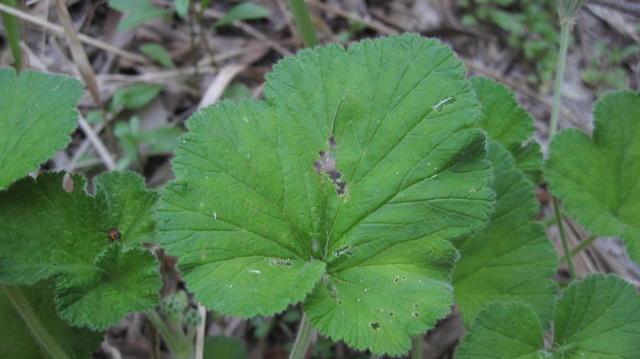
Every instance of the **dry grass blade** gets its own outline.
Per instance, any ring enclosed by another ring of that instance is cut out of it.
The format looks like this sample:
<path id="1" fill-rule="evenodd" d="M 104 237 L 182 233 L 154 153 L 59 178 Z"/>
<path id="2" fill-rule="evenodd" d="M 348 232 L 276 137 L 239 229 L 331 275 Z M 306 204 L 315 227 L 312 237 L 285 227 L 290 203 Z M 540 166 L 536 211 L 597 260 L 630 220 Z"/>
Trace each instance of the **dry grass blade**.
<path id="1" fill-rule="evenodd" d="M 0 12 L 11 14 L 30 24 L 32 24 L 45 30 L 60 38 L 66 38 L 67 35 L 63 27 L 31 15 L 25 12 L 8 6 L 0 2 Z M 144 64 L 149 64 L 149 60 L 143 56 L 127 51 L 102 41 L 93 38 L 82 33 L 78 33 L 79 40 L 83 43 L 120 56 L 131 61 Z"/>
<path id="2" fill-rule="evenodd" d="M 219 72 L 216 78 L 208 88 L 201 100 L 197 108 L 205 107 L 211 105 L 217 101 L 222 95 L 224 91 L 235 76 L 241 72 L 246 69 L 246 65 L 229 65 L 222 68 Z"/>
<path id="3" fill-rule="evenodd" d="M 87 137 L 89 141 L 93 146 L 104 164 L 109 171 L 112 171 L 116 169 L 116 165 L 114 160 L 109 152 L 105 146 L 100 139 L 93 130 L 88 122 L 80 115 L 78 122 L 81 129 Z"/>
<path id="4" fill-rule="evenodd" d="M 91 65 L 73 24 L 72 20 L 65 3 L 64 0 L 56 0 L 56 6 L 64 28 L 67 34 L 67 41 L 73 58 L 87 86 L 97 105 L 101 107 L 102 103 L 101 104 L 100 94 L 95 73 Z"/>

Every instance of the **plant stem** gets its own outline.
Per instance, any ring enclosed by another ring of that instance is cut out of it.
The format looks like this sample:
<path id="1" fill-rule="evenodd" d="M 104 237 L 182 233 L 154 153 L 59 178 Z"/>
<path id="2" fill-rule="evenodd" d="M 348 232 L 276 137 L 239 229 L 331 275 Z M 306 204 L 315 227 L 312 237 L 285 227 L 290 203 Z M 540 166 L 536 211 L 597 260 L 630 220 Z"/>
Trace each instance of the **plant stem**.
<path id="1" fill-rule="evenodd" d="M 572 249 L 571 248 L 570 255 L 572 257 L 574 256 L 586 248 L 594 241 L 598 238 L 598 237 L 592 234 L 586 239 L 582 241 Z M 565 255 L 560 259 L 560 263 L 564 263 L 568 260 L 569 256 Z"/>
<path id="2" fill-rule="evenodd" d="M 312 328 L 309 320 L 306 314 L 307 313 L 303 313 L 296 339 L 292 349 L 289 356 L 289 359 L 304 359 L 307 351 L 310 345 Z"/>
<path id="3" fill-rule="evenodd" d="M 18 313 L 23 320 L 38 343 L 49 355 L 52 359 L 70 359 L 55 339 L 51 336 L 38 317 L 21 291 L 18 286 L 4 285 L 0 285 L 4 292 L 10 300 Z"/>
<path id="4" fill-rule="evenodd" d="M 561 19 L 560 50 L 559 49 L 558 60 L 556 66 L 556 74 L 554 88 L 554 93 L 552 105 L 551 122 L 549 132 L 549 141 L 551 141 L 555 135 L 557 131 L 559 117 L 561 98 L 561 93 L 565 69 L 569 42 L 569 38 L 573 22 Z"/>
<path id="5" fill-rule="evenodd" d="M 562 17 L 560 19 L 561 30 L 560 39 L 560 47 L 556 69 L 553 100 L 552 105 L 551 122 L 549 132 L 549 142 L 551 142 L 557 131 L 562 93 L 562 86 L 564 79 L 564 75 L 569 42 L 569 38 L 573 23 L 573 19 Z M 572 260 L 572 255 L 570 251 L 564 228 L 562 221 L 562 217 L 558 200 L 555 196 L 552 196 L 553 209 L 561 240 L 571 278 L 574 279 L 576 275 Z"/>
<path id="6" fill-rule="evenodd" d="M 411 359 L 422 359 L 423 357 L 423 335 L 417 335 L 413 337 L 412 338 L 412 344 Z"/>
<path id="7" fill-rule="evenodd" d="M 22 52 L 20 46 L 20 33 L 16 17 L 10 14 L 2 12 L 2 16 L 5 29 L 9 42 L 10 47 L 15 63 L 15 69 L 19 72 L 22 67 Z M 0 0 L 0 2 L 3 2 L 7 5 L 16 8 L 17 4 L 16 0 Z"/>
<path id="8" fill-rule="evenodd" d="M 562 220 L 562 216 L 560 214 L 558 199 L 554 196 L 552 199 L 553 203 L 554 213 L 560 236 L 564 252 L 567 257 L 567 263 L 571 279 L 576 278 L 576 275 L 572 260 L 571 259 L 572 255 L 570 251 L 563 224 Z"/>
<path id="9" fill-rule="evenodd" d="M 194 359 L 194 345 L 189 338 L 187 338 L 180 327 L 178 332 L 170 328 L 161 317 L 156 310 L 150 310 L 146 312 L 146 314 L 149 320 L 160 334 L 173 356 L 178 359 Z"/>
<path id="10" fill-rule="evenodd" d="M 288 0 L 288 4 L 294 18 L 296 24 L 299 30 L 305 46 L 310 47 L 316 46 L 319 42 L 315 29 L 310 16 L 308 8 L 304 0 Z"/>

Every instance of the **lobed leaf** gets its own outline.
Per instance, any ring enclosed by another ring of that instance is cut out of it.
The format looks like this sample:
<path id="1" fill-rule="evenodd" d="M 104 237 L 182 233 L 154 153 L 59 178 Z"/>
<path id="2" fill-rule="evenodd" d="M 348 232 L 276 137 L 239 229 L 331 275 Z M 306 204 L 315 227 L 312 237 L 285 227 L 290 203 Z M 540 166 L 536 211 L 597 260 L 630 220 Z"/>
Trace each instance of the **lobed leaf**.
<path id="1" fill-rule="evenodd" d="M 535 130 L 532 118 L 525 109 L 519 106 L 515 96 L 506 86 L 486 78 L 474 76 L 471 80 L 474 92 L 480 103 L 481 112 L 478 122 L 478 126 L 487 132 L 488 136 L 499 143 L 510 151 L 516 159 L 516 164 L 533 182 L 537 183 L 542 165 L 542 155 L 539 144 L 531 139 Z"/>
<path id="2" fill-rule="evenodd" d="M 101 334 L 82 328 L 72 327 L 58 316 L 53 299 L 54 292 L 52 283 L 47 281 L 26 287 L 19 287 L 29 306 L 33 309 L 33 313 L 42 325 L 55 340 L 71 359 L 78 359 L 91 357 L 91 353 L 98 349 L 103 338 Z M 15 308 L 5 291 L 0 290 L 0 317 L 4 321 L 0 328 L 0 357 L 16 359 L 39 359 L 49 357 L 33 335 L 30 329 Z"/>
<path id="3" fill-rule="evenodd" d="M 495 209 L 486 228 L 479 233 L 456 243 L 461 258 L 456 265 L 453 278 L 455 298 L 465 323 L 469 324 L 488 303 L 495 302 L 521 302 L 531 305 L 542 319 L 543 323 L 551 319 L 556 286 L 551 279 L 555 273 L 557 265 L 557 259 L 553 245 L 548 239 L 543 227 L 533 221 L 538 212 L 539 205 L 533 191 L 534 185 L 517 169 L 513 158 L 506 149 L 493 140 L 490 144 L 488 157 L 491 161 L 494 172 L 494 188 L 497 200 Z"/>
<path id="4" fill-rule="evenodd" d="M 161 243 L 170 253 L 180 256 L 179 267 L 197 300 L 226 314 L 243 316 L 270 315 L 306 298 L 304 307 L 313 325 L 322 333 L 357 348 L 398 355 L 410 349 L 410 335 L 422 333 L 449 312 L 452 302 L 450 273 L 457 254 L 449 240 L 465 237 L 483 228 L 493 204 L 492 172 L 485 159 L 484 135 L 474 128 L 477 104 L 465 77 L 464 67 L 448 47 L 412 34 L 388 38 L 362 41 L 345 49 L 337 45 L 301 51 L 297 56 L 283 59 L 269 76 L 265 88 L 266 102 L 246 101 L 236 104 L 226 102 L 201 110 L 187 122 L 190 133 L 184 136 L 173 162 L 176 179 L 167 186 L 157 213 Z"/>
<path id="5" fill-rule="evenodd" d="M 520 303 L 502 304 L 495 303 L 488 306 L 478 315 L 457 351 L 457 357 L 462 359 L 473 358 L 541 358 L 549 357 L 567 359 L 587 358 L 630 359 L 640 356 L 640 343 L 637 339 L 640 334 L 640 297 L 633 286 L 615 275 L 591 275 L 580 281 L 573 282 L 564 292 L 563 297 L 557 302 L 553 330 L 553 346 L 545 348 L 540 323 L 534 311 L 528 306 Z"/>
<path id="6" fill-rule="evenodd" d="M 28 177 L 15 183 L 6 191 L 0 193 L 0 244 L 4 250 L 0 253 L 0 279 L 11 283 L 28 284 L 54 276 L 57 283 L 57 300 L 62 315 L 73 323 L 101 329 L 117 322 L 128 312 L 146 309 L 156 304 L 160 283 L 156 260 L 140 248 L 142 241 L 150 240 L 154 229 L 154 222 L 150 219 L 151 209 L 155 204 L 157 197 L 155 193 L 145 190 L 143 179 L 134 173 L 112 172 L 97 177 L 94 182 L 97 195 L 91 196 L 85 191 L 85 179 L 79 175 L 71 175 L 74 190 L 67 192 L 62 186 L 64 173 L 45 173 L 34 179 Z M 112 230 L 120 233 L 119 237 L 114 244 L 108 235 Z"/>
<path id="7" fill-rule="evenodd" d="M 13 69 L 0 68 L 0 146 L 0 191 L 19 178 L 36 169 L 43 162 L 52 157 L 54 153 L 65 148 L 70 140 L 70 135 L 76 127 L 77 113 L 75 106 L 81 96 L 83 85 L 74 79 L 66 76 L 48 74 L 31 71 L 24 71 L 18 76 Z"/>
<path id="8" fill-rule="evenodd" d="M 592 233 L 599 236 L 616 236 L 624 239 L 630 258 L 640 263 L 640 184 L 640 120 L 640 95 L 630 91 L 621 91 L 606 95 L 597 102 L 594 113 L 596 119 L 593 138 L 578 130 L 573 129 L 561 131 L 551 143 L 550 155 L 545 168 L 545 176 L 553 193 L 562 199 L 567 213 Z"/>
<path id="9" fill-rule="evenodd" d="M 528 305 L 521 303 L 491 303 L 482 310 L 474 321 L 469 331 L 463 338 L 462 342 L 456 350 L 456 358 L 463 359 L 540 359 L 549 355 L 542 355 L 544 346 L 543 333 L 538 316 Z"/>

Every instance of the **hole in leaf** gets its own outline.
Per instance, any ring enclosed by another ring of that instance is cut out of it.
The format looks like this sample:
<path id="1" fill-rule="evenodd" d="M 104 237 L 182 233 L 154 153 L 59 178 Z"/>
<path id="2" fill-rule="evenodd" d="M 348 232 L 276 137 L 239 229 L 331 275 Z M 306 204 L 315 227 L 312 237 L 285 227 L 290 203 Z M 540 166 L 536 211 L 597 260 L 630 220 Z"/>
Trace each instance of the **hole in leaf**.
<path id="1" fill-rule="evenodd" d="M 320 151 L 318 154 L 320 158 L 314 162 L 314 168 L 318 173 L 323 174 L 321 173 L 327 174 L 333 183 L 336 188 L 336 192 L 340 195 L 344 194 L 346 190 L 346 182 L 340 180 L 342 174 L 336 167 L 336 162 L 335 155 L 333 154 L 336 144 L 333 136 L 329 136 L 328 143 L 329 151 Z"/>
<path id="2" fill-rule="evenodd" d="M 397 283 L 400 281 L 400 277 L 396 276 L 396 278 L 395 276 L 393 280 L 396 284 Z"/>
<path id="3" fill-rule="evenodd" d="M 65 191 L 65 192 L 69 193 L 73 192 L 74 188 L 74 181 L 70 174 L 68 172 L 64 174 L 62 182 L 62 186 Z"/>
<path id="4" fill-rule="evenodd" d="M 369 323 L 372 329 L 377 330 L 381 328 L 381 327 L 380 323 L 376 322 L 373 322 Z"/>
<path id="5" fill-rule="evenodd" d="M 414 312 L 411 314 L 415 317 L 419 317 L 420 315 L 420 313 L 418 312 Z"/>

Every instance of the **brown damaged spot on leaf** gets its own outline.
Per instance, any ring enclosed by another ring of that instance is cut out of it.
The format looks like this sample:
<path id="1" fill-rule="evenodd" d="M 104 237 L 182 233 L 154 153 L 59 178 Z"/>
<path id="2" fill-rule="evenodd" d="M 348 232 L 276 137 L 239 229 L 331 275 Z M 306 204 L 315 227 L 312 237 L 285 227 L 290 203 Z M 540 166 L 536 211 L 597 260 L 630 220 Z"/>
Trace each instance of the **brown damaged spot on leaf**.
<path id="1" fill-rule="evenodd" d="M 336 144 L 333 136 L 330 136 L 328 140 L 328 145 L 329 151 L 320 151 L 318 154 L 320 158 L 314 162 L 314 169 L 320 174 L 324 173 L 328 175 L 336 188 L 337 195 L 343 195 L 346 190 L 347 183 L 339 179 L 342 178 L 342 173 L 337 169 L 335 155 L 333 154 Z"/>

